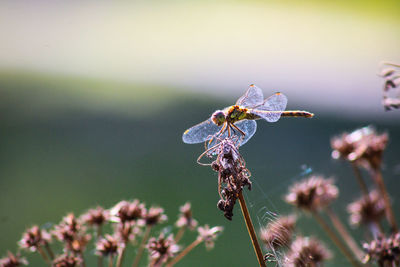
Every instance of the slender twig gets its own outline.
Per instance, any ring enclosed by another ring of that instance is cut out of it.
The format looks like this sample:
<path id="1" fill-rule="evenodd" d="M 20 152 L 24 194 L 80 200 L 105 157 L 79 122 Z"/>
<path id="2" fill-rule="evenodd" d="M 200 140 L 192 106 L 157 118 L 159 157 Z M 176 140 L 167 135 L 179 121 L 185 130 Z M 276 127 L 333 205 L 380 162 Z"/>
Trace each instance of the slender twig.
<path id="1" fill-rule="evenodd" d="M 346 246 L 337 236 L 317 211 L 313 211 L 312 214 L 316 220 L 328 235 L 335 244 L 342 252 L 354 267 L 361 267 L 362 265 L 356 260 L 355 259 L 349 250 Z"/>
<path id="2" fill-rule="evenodd" d="M 325 210 L 327 214 L 332 222 L 333 225 L 337 231 L 341 236 L 348 246 L 352 251 L 357 258 L 361 261 L 363 259 L 364 255 L 364 254 L 359 247 L 353 238 L 348 232 L 343 224 L 334 211 L 329 207 L 328 206 Z"/>
<path id="3" fill-rule="evenodd" d="M 176 244 L 177 243 L 178 243 L 183 236 L 184 233 L 186 229 L 186 227 L 184 226 L 180 228 L 176 235 L 174 239 Z"/>
<path id="4" fill-rule="evenodd" d="M 102 233 L 102 226 L 100 225 L 99 224 L 96 228 L 96 233 L 97 235 L 96 238 L 98 242 L 100 238 Z M 102 267 L 103 265 L 103 256 L 100 252 L 98 256 L 97 263 L 98 267 Z"/>
<path id="5" fill-rule="evenodd" d="M 47 265 L 48 264 L 50 266 L 52 265 L 51 262 L 46 254 L 43 250 L 41 246 L 37 246 L 37 249 L 39 253 L 43 258 Z"/>
<path id="6" fill-rule="evenodd" d="M 365 196 L 369 196 L 368 188 L 364 180 L 358 167 L 355 162 L 352 162 L 351 165 L 353 169 L 356 179 L 358 182 L 362 192 Z"/>
<path id="7" fill-rule="evenodd" d="M 203 241 L 201 238 L 198 238 L 189 245 L 181 252 L 166 265 L 167 267 L 171 267 L 181 260 L 184 256 L 185 256 L 193 249 L 197 246 Z"/>
<path id="8" fill-rule="evenodd" d="M 54 258 L 54 254 L 50 247 L 49 243 L 46 242 L 45 244 L 45 248 L 47 252 L 48 253 L 51 260 L 55 259 Z"/>
<path id="9" fill-rule="evenodd" d="M 118 255 L 117 260 L 116 267 L 121 267 L 123 260 L 126 248 L 126 243 L 124 243 L 120 249 Z"/>
<path id="10" fill-rule="evenodd" d="M 396 221 L 391 205 L 389 196 L 384 183 L 380 169 L 375 169 L 372 174 L 374 182 L 375 182 L 384 200 L 385 204 L 385 213 L 391 227 L 391 231 L 394 232 L 392 233 L 397 232 L 398 229 Z"/>
<path id="11" fill-rule="evenodd" d="M 108 267 L 113 267 L 113 255 L 111 254 L 110 253 L 109 258 Z"/>
<path id="12" fill-rule="evenodd" d="M 247 228 L 250 237 L 252 242 L 253 247 L 257 256 L 258 262 L 261 267 L 266 266 L 260 246 L 258 241 L 257 238 L 251 218 L 248 211 L 246 203 L 243 197 L 242 190 L 238 195 L 241 209 Z"/>
<path id="13" fill-rule="evenodd" d="M 141 258 L 145 247 L 145 245 L 150 235 L 151 228 L 152 228 L 149 224 L 147 227 L 146 225 L 146 229 L 141 242 L 139 246 L 138 251 L 135 257 L 132 267 L 136 267 L 139 265 L 140 261 Z"/>

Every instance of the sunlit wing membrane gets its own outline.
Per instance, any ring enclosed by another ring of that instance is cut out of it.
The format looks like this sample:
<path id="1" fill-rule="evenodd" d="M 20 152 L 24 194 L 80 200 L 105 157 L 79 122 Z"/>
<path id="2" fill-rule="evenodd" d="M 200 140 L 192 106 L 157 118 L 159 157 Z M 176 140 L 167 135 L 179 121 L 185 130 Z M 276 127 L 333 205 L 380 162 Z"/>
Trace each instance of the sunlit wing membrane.
<path id="1" fill-rule="evenodd" d="M 264 102 L 250 111 L 251 113 L 257 115 L 262 118 L 268 121 L 269 122 L 274 122 L 278 121 L 282 113 L 286 108 L 287 102 L 287 97 L 281 93 L 275 93 L 275 94 L 264 100 Z"/>
<path id="2" fill-rule="evenodd" d="M 263 94 L 261 89 L 254 85 L 250 85 L 249 87 L 243 96 L 242 96 L 237 100 L 236 105 L 242 106 L 245 107 L 252 107 L 257 106 L 263 103 Z"/>
<path id="3" fill-rule="evenodd" d="M 200 143 L 205 141 L 211 139 L 213 135 L 215 135 L 221 128 L 222 127 L 218 126 L 211 121 L 211 119 L 209 119 L 192 127 L 186 130 L 183 134 L 182 138 L 184 143 L 192 144 L 196 143 Z"/>
<path id="4" fill-rule="evenodd" d="M 237 146 L 240 146 L 245 144 L 254 134 L 256 132 L 257 124 L 254 120 L 243 120 L 236 123 L 235 124 L 239 129 L 245 133 L 245 137 L 239 132 L 235 129 L 231 130 L 231 134 L 232 140 L 234 140 L 235 141 Z M 218 136 L 212 140 L 212 141 L 208 146 L 209 148 L 212 147 L 227 137 L 228 137 L 228 131 L 226 130 L 222 135 Z"/>

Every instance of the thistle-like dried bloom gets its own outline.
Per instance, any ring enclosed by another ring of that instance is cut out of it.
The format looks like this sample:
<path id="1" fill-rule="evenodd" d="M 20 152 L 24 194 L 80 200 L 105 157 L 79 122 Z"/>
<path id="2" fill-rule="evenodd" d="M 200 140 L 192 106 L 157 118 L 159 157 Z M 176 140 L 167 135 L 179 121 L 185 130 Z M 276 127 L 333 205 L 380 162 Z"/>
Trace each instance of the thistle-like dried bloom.
<path id="1" fill-rule="evenodd" d="M 91 209 L 81 216 L 81 220 L 85 223 L 89 224 L 91 226 L 100 226 L 104 224 L 109 218 L 109 213 L 108 211 L 103 209 L 103 208 L 99 206 L 94 209 Z"/>
<path id="2" fill-rule="evenodd" d="M 214 243 L 218 236 L 223 230 L 223 227 L 219 226 L 216 226 L 211 228 L 207 225 L 203 226 L 205 227 L 199 227 L 197 228 L 199 235 L 198 234 L 198 239 L 203 240 L 205 243 L 207 249 L 211 249 L 214 247 Z"/>
<path id="3" fill-rule="evenodd" d="M 0 267 L 15 267 L 23 265 L 28 265 L 28 263 L 26 259 L 25 258 L 21 258 L 19 254 L 15 255 L 9 251 L 8 252 L 8 256 L 0 259 Z"/>
<path id="4" fill-rule="evenodd" d="M 326 248 L 318 239 L 310 237 L 297 237 L 293 242 L 288 253 L 287 258 L 287 264 L 284 266 L 291 267 L 301 267 L 305 266 L 310 267 L 321 266 L 325 260 L 330 259 L 331 255 L 330 251 L 326 249 Z"/>
<path id="5" fill-rule="evenodd" d="M 121 222 L 123 223 L 129 221 L 141 221 L 146 213 L 145 205 L 144 204 L 139 202 L 140 201 L 136 199 L 131 202 L 126 201 L 122 201 L 118 203 L 110 210 L 111 220 L 115 222 Z"/>
<path id="6" fill-rule="evenodd" d="M 365 257 L 365 262 L 372 261 L 378 262 L 379 266 L 398 266 L 400 262 L 400 233 L 396 233 L 391 236 L 387 238 L 385 237 L 380 237 L 377 239 L 373 240 L 369 243 L 363 243 L 363 247 L 367 254 L 366 259 Z"/>
<path id="7" fill-rule="evenodd" d="M 106 256 L 113 255 L 113 256 L 117 254 L 119 245 L 119 243 L 117 240 L 117 239 L 110 235 L 105 235 L 105 237 L 98 240 L 96 244 L 96 254 L 99 255 Z"/>
<path id="8" fill-rule="evenodd" d="M 284 247 L 288 247 L 290 244 L 295 226 L 296 220 L 296 216 L 292 215 L 287 216 L 282 216 L 271 222 L 264 228 L 260 229 L 260 237 L 263 242 L 269 250 L 275 250 Z"/>
<path id="9" fill-rule="evenodd" d="M 163 233 L 161 233 L 158 238 L 153 238 L 155 237 L 150 238 L 147 245 L 147 248 L 149 252 L 150 262 L 150 266 L 160 266 L 176 255 L 179 250 L 179 246 L 175 244 L 175 242 L 172 234 L 165 238 Z"/>
<path id="10" fill-rule="evenodd" d="M 321 176 L 316 176 L 314 175 L 293 185 L 289 188 L 289 192 L 285 198 L 286 202 L 295 206 L 300 209 L 303 209 L 309 211 L 313 211 L 321 209 L 329 205 L 332 201 L 336 199 L 338 195 L 338 189 L 333 183 L 333 179 L 326 179 Z"/>
<path id="11" fill-rule="evenodd" d="M 151 226 L 157 224 L 163 223 L 163 222 L 167 221 L 168 218 L 167 217 L 164 213 L 164 209 L 160 207 L 151 207 L 146 213 L 144 216 L 144 218 L 146 225 L 150 225 Z"/>
<path id="12" fill-rule="evenodd" d="M 188 202 L 181 206 L 180 208 L 180 212 L 179 217 L 176 223 L 176 226 L 179 228 L 186 227 L 191 230 L 194 230 L 197 226 L 198 223 L 197 222 L 192 216 L 191 204 Z"/>
<path id="13" fill-rule="evenodd" d="M 369 126 L 356 130 L 350 134 L 344 133 L 338 137 L 333 138 L 331 141 L 331 146 L 333 150 L 332 157 L 336 159 L 341 158 L 345 159 L 351 162 L 354 162 L 366 168 L 378 169 L 381 165 L 383 152 L 386 147 L 388 139 L 388 134 L 386 133 L 378 135 L 373 127 Z"/>
<path id="14" fill-rule="evenodd" d="M 369 192 L 368 196 L 364 196 L 352 203 L 348 205 L 347 209 L 350 214 L 350 223 L 354 225 L 367 224 L 371 222 L 378 222 L 385 214 L 385 204 L 384 200 L 378 192 L 376 190 Z"/>
<path id="15" fill-rule="evenodd" d="M 53 260 L 52 266 L 55 267 L 71 267 L 80 266 L 82 262 L 82 259 L 78 257 L 76 257 L 72 255 L 66 254 L 64 254 L 60 256 Z"/>
<path id="16" fill-rule="evenodd" d="M 31 250 L 33 252 L 37 251 L 39 246 L 43 246 L 47 244 L 51 241 L 51 237 L 49 233 L 44 230 L 42 230 L 37 226 L 35 225 L 29 229 L 24 233 L 23 234 L 22 238 L 19 242 L 19 246 L 22 248 Z"/>

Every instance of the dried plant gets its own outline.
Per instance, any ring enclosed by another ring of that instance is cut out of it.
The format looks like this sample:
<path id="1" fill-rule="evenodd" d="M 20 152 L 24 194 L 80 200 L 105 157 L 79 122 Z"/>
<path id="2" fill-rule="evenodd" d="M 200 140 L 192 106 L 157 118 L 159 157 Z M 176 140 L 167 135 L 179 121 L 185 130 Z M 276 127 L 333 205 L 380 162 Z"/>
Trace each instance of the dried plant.
<path id="1" fill-rule="evenodd" d="M 400 64 L 393 63 L 387 62 L 381 62 L 381 69 L 379 75 L 384 79 L 383 94 L 383 98 L 382 103 L 386 111 L 390 110 L 393 108 L 400 108 Z M 392 92 L 393 90 L 393 94 L 391 94 Z"/>

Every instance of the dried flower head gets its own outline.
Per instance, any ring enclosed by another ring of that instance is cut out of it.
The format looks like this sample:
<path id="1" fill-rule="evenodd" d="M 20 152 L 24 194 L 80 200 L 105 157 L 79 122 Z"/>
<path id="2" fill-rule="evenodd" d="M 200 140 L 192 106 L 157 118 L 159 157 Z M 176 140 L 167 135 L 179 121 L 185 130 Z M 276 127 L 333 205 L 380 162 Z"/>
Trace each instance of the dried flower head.
<path id="1" fill-rule="evenodd" d="M 194 230 L 197 226 L 198 223 L 197 222 L 192 216 L 191 204 L 188 202 L 181 206 L 180 208 L 180 212 L 179 217 L 176 223 L 176 226 L 179 228 L 186 227 L 191 230 Z"/>
<path id="2" fill-rule="evenodd" d="M 98 240 L 96 244 L 96 254 L 98 255 L 107 256 L 112 255 L 116 255 L 118 251 L 119 243 L 117 240 L 117 239 L 110 235 L 105 235 L 105 237 Z"/>
<path id="3" fill-rule="evenodd" d="M 356 130 L 350 134 L 344 133 L 338 137 L 333 138 L 331 141 L 331 146 L 333 150 L 332 157 L 336 159 L 341 158 L 345 159 L 351 162 L 354 162 L 366 168 L 378 169 L 381 165 L 383 152 L 386 147 L 388 136 L 386 133 L 378 135 L 373 127 L 369 126 Z"/>
<path id="4" fill-rule="evenodd" d="M 146 225 L 153 225 L 162 223 L 168 220 L 167 216 L 164 213 L 164 209 L 160 207 L 152 207 L 145 213 L 144 218 Z"/>
<path id="5" fill-rule="evenodd" d="M 37 251 L 40 246 L 43 246 L 47 244 L 51 241 L 51 237 L 49 233 L 48 234 L 45 230 L 41 230 L 38 226 L 35 225 L 29 229 L 24 233 L 23 234 L 22 238 L 19 242 L 19 246 L 22 248 L 31 250 L 33 252 Z"/>
<path id="6" fill-rule="evenodd" d="M 21 258 L 19 254 L 15 255 L 9 251 L 7 257 L 1 258 L 0 261 L 0 267 L 15 267 L 23 265 L 28 265 L 28 263 L 26 259 L 25 258 Z"/>
<path id="7" fill-rule="evenodd" d="M 219 226 L 216 226 L 211 228 L 207 225 L 205 225 L 205 226 L 197 228 L 199 234 L 197 238 L 204 241 L 207 249 L 211 249 L 214 247 L 214 243 L 218 236 L 223 230 L 223 227 Z"/>
<path id="8" fill-rule="evenodd" d="M 108 211 L 103 209 L 103 208 L 99 206 L 94 209 L 91 209 L 81 216 L 81 220 L 85 223 L 89 224 L 91 226 L 100 226 L 104 224 L 109 218 L 109 213 Z"/>
<path id="9" fill-rule="evenodd" d="M 179 250 L 179 246 L 175 244 L 174 240 L 173 235 L 169 235 L 166 239 L 163 233 L 161 233 L 158 238 L 153 238 L 155 237 L 150 238 L 147 245 L 147 248 L 149 252 L 150 262 L 150 266 L 161 266 L 162 264 L 166 262 L 170 259 L 174 257 Z"/>
<path id="10" fill-rule="evenodd" d="M 278 218 L 267 224 L 268 225 L 260 230 L 260 237 L 262 241 L 266 246 L 270 250 L 276 250 L 283 247 L 288 247 L 290 244 L 295 226 L 296 220 L 296 216 L 292 215 L 287 216 L 283 216 Z"/>
<path id="11" fill-rule="evenodd" d="M 385 214 L 385 204 L 384 200 L 378 192 L 374 190 L 367 195 L 362 197 L 354 202 L 348 205 L 347 209 L 350 214 L 350 223 L 353 225 L 367 224 L 371 222 L 378 222 Z"/>
<path id="12" fill-rule="evenodd" d="M 78 257 L 71 255 L 68 254 L 64 254 L 60 256 L 53 260 L 52 266 L 55 267 L 70 267 L 81 266 L 82 263 L 82 259 Z"/>
<path id="13" fill-rule="evenodd" d="M 295 206 L 300 209 L 303 209 L 309 211 L 313 211 L 321 209 L 329 205 L 332 201 L 336 199 L 338 195 L 338 189 L 333 183 L 333 179 L 326 179 L 321 176 L 316 176 L 314 175 L 297 183 L 296 183 L 289 188 L 289 192 L 285 198 L 286 202 Z"/>
<path id="14" fill-rule="evenodd" d="M 128 221 L 126 222 L 117 224 L 114 231 L 115 232 L 115 236 L 119 242 L 123 243 L 121 244 L 126 244 L 134 241 L 136 237 L 141 231 L 140 225 L 139 227 L 136 221 Z"/>
<path id="15" fill-rule="evenodd" d="M 311 237 L 297 237 L 293 242 L 288 253 L 287 258 L 287 264 L 284 266 L 293 267 L 301 267 L 305 266 L 309 267 L 320 266 L 323 262 L 331 257 L 331 254 L 321 242 L 315 238 Z"/>
<path id="16" fill-rule="evenodd" d="M 145 205 L 144 204 L 139 202 L 140 201 L 136 199 L 131 202 L 126 201 L 122 201 L 118 203 L 110 210 L 111 220 L 115 222 L 137 221 L 142 220 L 144 216 L 146 213 Z"/>
<path id="17" fill-rule="evenodd" d="M 363 243 L 363 247 L 367 254 L 364 262 L 373 261 L 378 262 L 379 266 L 399 266 L 400 260 L 400 233 L 396 233 L 387 238 L 383 236 L 373 240 L 369 243 Z"/>

